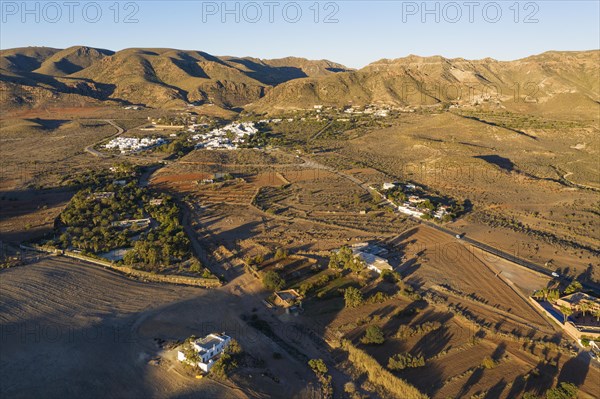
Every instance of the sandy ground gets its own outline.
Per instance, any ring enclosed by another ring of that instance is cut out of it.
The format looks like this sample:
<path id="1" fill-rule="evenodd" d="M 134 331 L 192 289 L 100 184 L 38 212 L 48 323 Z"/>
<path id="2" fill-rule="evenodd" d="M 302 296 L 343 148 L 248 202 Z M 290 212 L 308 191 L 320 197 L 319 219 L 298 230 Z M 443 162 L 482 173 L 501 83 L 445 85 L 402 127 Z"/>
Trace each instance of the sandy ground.
<path id="1" fill-rule="evenodd" d="M 246 325 L 239 317 L 253 301 L 240 302 L 241 298 L 225 289 L 210 291 L 187 287 L 144 283 L 130 280 L 100 268 L 56 257 L 0 273 L 0 320 L 2 347 L 0 354 L 0 396 L 26 398 L 139 397 L 221 397 L 226 398 L 269 397 L 275 392 L 284 392 L 287 397 L 304 397 L 310 375 L 306 366 L 291 358 L 269 339 Z M 193 334 L 200 336 L 215 331 L 225 331 L 237 339 L 253 360 L 233 377 L 233 383 L 221 384 L 206 378 L 199 380 L 189 376 L 174 359 L 174 352 L 163 353 L 155 339 L 181 340 Z M 276 361 L 270 356 L 274 352 L 281 352 L 285 358 Z M 278 379 L 278 383 L 263 375 L 267 370 Z"/>

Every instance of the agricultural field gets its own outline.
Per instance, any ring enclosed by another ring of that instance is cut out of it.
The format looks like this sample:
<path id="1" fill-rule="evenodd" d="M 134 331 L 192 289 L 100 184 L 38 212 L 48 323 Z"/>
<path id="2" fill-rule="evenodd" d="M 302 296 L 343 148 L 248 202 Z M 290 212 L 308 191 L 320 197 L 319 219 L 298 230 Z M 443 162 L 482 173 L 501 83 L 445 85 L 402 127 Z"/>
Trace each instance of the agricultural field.
<path id="1" fill-rule="evenodd" d="M 526 300 L 487 268 L 491 266 L 479 254 L 467 255 L 469 261 L 436 259 L 436 248 L 429 245 L 439 232 L 418 230 L 405 234 L 401 243 L 411 243 L 404 249 L 409 259 L 397 269 L 404 280 L 397 286 L 381 278 L 343 273 L 312 292 L 303 303 L 305 312 L 299 317 L 331 342 L 346 340 L 374 359 L 384 368 L 389 368 L 388 362 L 391 355 L 422 357 L 424 364 L 416 367 L 410 366 L 392 373 L 434 398 L 485 396 L 512 398 L 527 392 L 542 393 L 554 384 L 554 379 L 576 383 L 580 388 L 580 396 L 593 398 L 598 387 L 598 370 L 584 354 L 578 355 L 556 333 L 552 324 L 536 313 Z M 353 307 L 345 306 L 344 289 L 356 286 L 364 295 L 364 303 Z M 371 326 L 380 327 L 384 338 L 383 344 L 369 344 L 361 341 Z M 414 287 L 420 295 L 404 293 L 397 287 Z M 419 263 L 415 263 L 410 255 L 417 249 Z M 448 287 L 447 281 L 455 282 L 456 288 Z M 345 364 L 352 369 L 359 367 L 355 364 Z M 587 377 L 577 373 L 586 369 Z M 358 381 L 368 382 L 363 376 Z"/>
<path id="2" fill-rule="evenodd" d="M 145 119 L 108 119 L 109 111 L 95 111 L 98 119 L 56 122 L 41 135 L 29 120 L 22 137 L 8 147 L 7 157 L 23 158 L 21 140 L 44 143 L 34 168 L 11 180 L 2 176 L 2 240 L 15 243 L 41 238 L 59 227 L 61 246 L 100 254 L 129 246 L 169 260 L 172 265 L 157 269 L 153 258 L 139 256 L 126 261 L 156 272 L 188 275 L 188 259 L 198 259 L 198 269 L 219 278 L 225 286 L 209 290 L 133 281 L 99 268 L 58 257 L 28 260 L 25 266 L 4 270 L 1 308 L 10 309 L 1 323 L 12 332 L 17 319 L 34 320 L 43 327 L 66 322 L 63 315 L 38 306 L 51 301 L 81 315 L 73 325 L 76 332 L 122 328 L 137 335 L 134 343 L 114 343 L 104 336 L 93 346 L 76 337 L 76 357 L 60 355 L 67 344 L 63 338 L 41 349 L 39 344 L 1 354 L 3 371 L 41 351 L 57 357 L 62 366 L 75 370 L 91 358 L 100 358 L 120 375 L 100 390 L 110 396 L 132 378 L 138 382 L 127 387 L 126 396 L 153 394 L 158 397 L 208 395 L 237 398 L 278 396 L 286 385 L 290 397 L 306 398 L 322 389 L 306 364 L 310 358 L 322 358 L 328 364 L 335 392 L 342 393 L 346 382 L 354 381 L 358 393 L 374 398 L 402 397 L 392 386 L 418 390 L 432 398 L 463 397 L 513 398 L 528 392 L 540 394 L 564 381 L 576 384 L 581 398 L 592 398 L 600 388 L 598 368 L 530 304 L 529 294 L 554 283 L 550 277 L 486 253 L 440 228 L 481 241 L 566 275 L 596 279 L 598 242 L 594 220 L 598 207 L 594 182 L 585 178 L 595 147 L 574 145 L 574 154 L 581 153 L 570 176 L 558 176 L 567 161 L 552 157 L 552 146 L 564 145 L 556 135 L 556 129 L 581 129 L 582 141 L 594 131 L 587 122 L 546 124 L 541 117 L 525 121 L 492 115 L 444 113 L 396 113 L 381 123 L 329 124 L 300 118 L 272 125 L 274 137 L 264 149 L 199 150 L 185 144 L 188 133 L 163 138 L 180 142 L 129 155 L 93 153 L 121 129 L 141 138 L 149 133 L 138 129 Z M 244 360 L 225 382 L 214 378 L 197 379 L 176 361 L 175 345 L 192 334 L 213 332 L 215 324 L 220 322 L 248 350 Z M 386 182 L 416 183 L 427 196 L 457 199 L 466 210 L 455 221 L 432 224 L 398 213 L 377 190 Z M 366 270 L 338 270 L 330 267 L 330 259 L 340 247 L 368 242 L 381 246 L 394 274 L 385 276 Z M 84 191 L 97 172 L 119 164 L 135 165 L 141 171 L 132 183 L 109 183 Z M 301 294 L 300 309 L 292 315 L 273 302 L 273 291 L 292 288 Z M 2 387 L 2 393 L 28 392 L 23 386 L 34 370 L 17 368 L 9 371 L 17 383 Z M 113 236 L 107 233 L 121 231 L 112 223 L 148 217 L 150 225 Z M 53 158 L 48 139 L 64 140 L 63 159 Z M 177 234 L 185 248 L 155 244 Z M 81 370 L 108 378 L 111 373 L 90 364 Z M 355 289 L 361 299 L 349 307 L 346 293 Z M 51 370 L 36 376 L 42 382 L 58 377 Z M 382 343 L 367 342 L 366 335 L 381 333 Z M 73 303 L 78 290 L 87 290 L 82 304 Z M 386 382 L 365 369 L 365 365 L 386 375 Z M 49 396 L 61 396 L 66 388 L 58 387 Z M 94 295 L 111 297 L 92 305 Z M 164 209 L 149 202 L 164 198 Z M 80 370 L 73 375 L 76 381 L 86 375 Z M 515 150 L 507 137 L 522 144 Z M 130 206 L 117 206 L 127 196 Z M 277 275 L 274 286 L 265 276 Z M 109 347 L 120 352 L 109 358 Z M 116 199 L 95 197 L 113 193 Z M 488 157 L 490 150 L 504 155 Z"/>
<path id="3" fill-rule="evenodd" d="M 459 200 L 468 200 L 472 205 L 471 211 L 465 216 L 452 223 L 448 227 L 540 264 L 550 263 L 551 267 L 571 276 L 592 274 L 592 279 L 597 280 L 600 231 L 597 221 L 600 184 L 596 171 L 598 150 L 596 137 L 598 133 L 597 123 L 592 120 L 564 121 L 537 117 L 531 120 L 514 117 L 508 122 L 499 122 L 499 116 L 492 114 L 484 117 L 499 123 L 493 125 L 450 112 L 435 114 L 401 114 L 394 122 L 394 126 L 383 129 L 372 129 L 354 138 L 323 143 L 333 150 L 316 154 L 314 158 L 322 163 L 346 169 L 356 165 L 373 168 L 397 179 L 414 181 L 432 190 Z"/>

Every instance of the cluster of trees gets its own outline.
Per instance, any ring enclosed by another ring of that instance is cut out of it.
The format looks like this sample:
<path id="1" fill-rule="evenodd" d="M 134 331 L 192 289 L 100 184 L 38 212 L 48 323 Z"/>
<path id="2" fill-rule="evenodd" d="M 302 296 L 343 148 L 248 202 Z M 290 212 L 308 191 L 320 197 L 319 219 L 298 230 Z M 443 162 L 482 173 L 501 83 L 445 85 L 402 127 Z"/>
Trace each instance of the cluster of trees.
<path id="1" fill-rule="evenodd" d="M 122 162 L 114 165 L 112 170 L 104 169 L 97 170 L 97 169 L 88 170 L 80 172 L 75 175 L 67 175 L 63 177 L 62 183 L 69 186 L 83 188 L 95 188 L 107 185 L 110 182 L 116 179 L 122 179 L 137 175 L 139 171 L 139 167 L 126 162 Z"/>
<path id="2" fill-rule="evenodd" d="M 531 295 L 535 298 L 539 300 L 546 300 L 550 302 L 554 302 L 560 298 L 560 291 L 557 289 L 549 289 L 545 287 L 536 291 Z"/>
<path id="3" fill-rule="evenodd" d="M 363 337 L 361 337 L 360 342 L 364 344 L 371 344 L 380 345 L 384 343 L 385 337 L 383 332 L 380 327 L 375 325 L 371 325 L 366 329 Z"/>
<path id="4" fill-rule="evenodd" d="M 151 231 L 144 234 L 140 238 L 134 245 L 133 249 L 126 254 L 123 260 L 125 264 L 132 265 L 137 265 L 137 267 L 144 269 L 156 270 L 163 266 L 168 266 L 181 261 L 189 257 L 191 253 L 191 244 L 179 221 L 179 209 L 175 202 L 168 198 L 163 200 L 161 204 L 148 206 L 146 208 L 150 216 L 160 224 Z"/>
<path id="5" fill-rule="evenodd" d="M 217 379 L 224 379 L 237 368 L 243 356 L 243 350 L 237 340 L 231 338 L 231 340 L 219 358 L 215 363 L 210 370 L 210 375 Z"/>
<path id="6" fill-rule="evenodd" d="M 571 282 L 569 286 L 567 286 L 564 292 L 565 295 L 569 295 L 582 290 L 583 289 L 582 285 L 579 281 L 575 280 Z"/>
<path id="7" fill-rule="evenodd" d="M 102 187 L 102 189 L 93 191 L 88 188 L 80 191 L 74 196 L 69 205 L 61 214 L 60 219 L 63 224 L 67 226 L 83 227 L 98 226 L 110 226 L 112 222 L 119 220 L 130 218 L 142 218 L 144 214 L 143 201 L 149 199 L 147 195 L 142 188 L 136 187 L 135 183 L 132 182 L 124 186 L 116 186 L 111 183 Z M 102 192 L 107 193 L 106 199 L 94 196 L 100 196 Z"/>
<path id="8" fill-rule="evenodd" d="M 401 187 L 397 186 L 395 187 L 390 189 L 385 192 L 386 198 L 393 202 L 397 204 L 400 203 L 407 201 L 408 197 L 403 191 Z"/>
<path id="9" fill-rule="evenodd" d="M 426 211 L 422 217 L 424 219 L 429 220 L 433 218 L 432 213 L 434 211 L 444 202 L 450 202 L 452 203 L 447 214 L 442 217 L 442 221 L 447 222 L 455 218 L 464 212 L 465 208 L 463 202 L 455 202 L 447 198 L 446 199 L 442 198 L 433 197 L 433 201 L 428 198 L 421 202 L 416 204 L 416 207 Z M 408 195 L 403 191 L 402 186 L 396 186 L 396 187 L 386 190 L 385 195 L 387 199 L 397 204 L 403 203 L 408 200 Z M 420 195 L 426 195 L 423 191 Z"/>
<path id="10" fill-rule="evenodd" d="M 66 228 L 64 233 L 60 235 L 56 243 L 63 249 L 74 248 L 93 253 L 104 252 L 117 248 L 130 245 L 130 238 L 139 231 L 134 227 L 120 228 L 111 225 L 116 221 L 131 218 L 139 219 L 144 217 L 143 201 L 148 198 L 142 189 L 136 187 L 134 183 L 123 186 L 115 186 L 111 183 L 103 187 L 103 191 L 115 194 L 111 197 L 97 198 L 90 188 L 78 192 L 73 198 L 69 205 L 60 215 L 60 221 Z"/>
<path id="11" fill-rule="evenodd" d="M 144 269 L 157 270 L 189 258 L 191 252 L 190 243 L 179 221 L 180 209 L 171 197 L 163 195 L 161 203 L 149 204 L 152 197 L 148 190 L 137 186 L 135 182 L 131 181 L 123 186 L 110 182 L 98 187 L 94 190 L 87 188 L 80 191 L 75 195 L 69 205 L 60 215 L 60 221 L 66 228 L 57 240 L 57 244 L 64 249 L 73 248 L 96 254 L 119 248 L 134 246 L 125 255 L 123 263 Z M 130 219 L 141 219 L 150 217 L 159 225 L 148 231 L 146 227 L 112 225 L 115 222 Z M 127 167 L 123 165 L 123 170 L 128 171 Z"/>
<path id="12" fill-rule="evenodd" d="M 257 148 L 265 147 L 270 144 L 273 137 L 272 133 L 268 131 L 259 131 L 247 139 L 246 142 L 241 145 L 240 144 L 240 148 L 252 148 L 259 147 Z"/>
<path id="13" fill-rule="evenodd" d="M 133 265 L 142 269 L 157 270 L 162 267 L 171 265 L 175 263 L 180 262 L 190 256 L 190 242 L 181 226 L 165 225 L 160 227 L 145 235 L 135 242 L 133 248 L 126 253 L 122 261 L 128 265 Z"/>
<path id="14" fill-rule="evenodd" d="M 395 371 L 404 369 L 409 368 L 415 368 L 425 366 L 425 360 L 422 355 L 414 356 L 409 353 L 405 353 L 401 354 L 397 354 L 392 356 L 388 359 L 388 368 Z"/>
<path id="15" fill-rule="evenodd" d="M 322 391 L 320 396 L 324 399 L 329 399 L 333 397 L 333 390 L 331 381 L 332 377 L 328 373 L 328 369 L 323 360 L 321 359 L 311 359 L 308 363 L 311 368 L 317 377 L 317 378 L 321 384 Z"/>
<path id="16" fill-rule="evenodd" d="M 264 287 L 272 291 L 276 291 L 280 290 L 284 288 L 286 283 L 284 279 L 275 271 L 271 270 L 266 272 L 262 274 L 262 280 Z"/>
<path id="17" fill-rule="evenodd" d="M 335 253 L 331 254 L 329 262 L 328 267 L 335 270 L 343 270 L 347 269 L 358 273 L 365 269 L 366 265 L 364 261 L 358 257 L 354 256 L 352 250 L 347 246 L 343 246 Z"/>
<path id="18" fill-rule="evenodd" d="M 158 147 L 157 151 L 173 154 L 180 157 L 190 152 L 195 148 L 194 144 L 188 141 L 187 137 L 181 137 L 174 140 L 167 144 L 162 145 Z"/>

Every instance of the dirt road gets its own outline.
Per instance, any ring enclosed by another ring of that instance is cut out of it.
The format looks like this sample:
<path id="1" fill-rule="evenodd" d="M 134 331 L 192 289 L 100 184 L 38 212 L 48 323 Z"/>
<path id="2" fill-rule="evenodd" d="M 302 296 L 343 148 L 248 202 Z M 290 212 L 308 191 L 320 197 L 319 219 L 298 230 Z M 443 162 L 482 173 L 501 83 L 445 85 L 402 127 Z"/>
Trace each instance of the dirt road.
<path id="1" fill-rule="evenodd" d="M 113 135 L 107 138 L 107 139 L 111 139 L 116 137 L 120 135 L 125 132 L 125 130 L 116 124 L 113 120 L 104 119 L 99 121 L 105 122 L 111 125 L 117 129 L 117 132 Z M 94 156 L 102 158 L 106 158 L 108 156 L 98 151 L 93 148 L 99 143 L 95 143 L 85 147 L 85 151 L 93 155 Z"/>

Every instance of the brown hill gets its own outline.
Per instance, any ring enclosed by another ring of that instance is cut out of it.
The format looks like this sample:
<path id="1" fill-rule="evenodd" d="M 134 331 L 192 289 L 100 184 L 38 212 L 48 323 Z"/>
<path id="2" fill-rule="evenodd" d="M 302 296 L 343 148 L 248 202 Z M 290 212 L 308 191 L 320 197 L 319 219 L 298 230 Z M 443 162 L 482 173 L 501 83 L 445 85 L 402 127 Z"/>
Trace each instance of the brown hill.
<path id="1" fill-rule="evenodd" d="M 396 106 L 465 103 L 495 102 L 505 104 L 512 102 L 515 107 L 523 106 L 532 107 L 542 104 L 562 104 L 573 101 L 585 107 L 596 105 L 600 97 L 600 50 L 575 52 L 550 52 L 514 61 L 499 61 L 488 58 L 480 60 L 448 59 L 439 56 L 429 57 L 410 56 L 394 60 L 380 60 L 356 71 L 339 73 L 319 78 L 299 79 L 277 86 L 257 102 L 248 106 L 249 110 L 266 111 L 278 109 L 310 108 L 316 104 L 340 106 L 349 105 L 384 104 Z"/>
<path id="2" fill-rule="evenodd" d="M 259 99 L 273 86 L 294 79 L 312 76 L 324 76 L 348 69 L 343 66 L 326 60 L 314 61 L 292 57 L 275 60 L 263 60 L 250 58 L 218 57 L 202 52 L 170 49 L 127 49 L 117 52 L 80 46 L 76 46 L 64 50 L 43 48 L 12 49 L 3 51 L 0 57 L 0 89 L 8 95 L 2 97 L 8 105 L 36 104 L 35 95 L 60 97 L 66 94 L 73 96 L 86 96 L 99 100 L 112 100 L 124 103 L 132 103 L 158 107 L 178 106 L 190 103 L 211 103 L 227 108 L 239 107 Z"/>
<path id="3" fill-rule="evenodd" d="M 64 76 L 72 74 L 90 66 L 97 61 L 107 56 L 114 54 L 114 52 L 108 50 L 85 47 L 86 46 L 75 46 L 59 51 L 44 60 L 40 67 L 35 70 L 35 72 L 46 75 L 55 76 Z"/>

